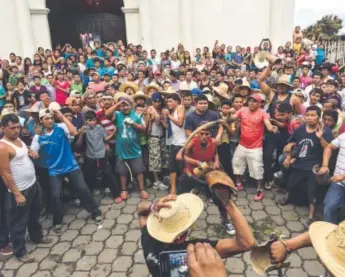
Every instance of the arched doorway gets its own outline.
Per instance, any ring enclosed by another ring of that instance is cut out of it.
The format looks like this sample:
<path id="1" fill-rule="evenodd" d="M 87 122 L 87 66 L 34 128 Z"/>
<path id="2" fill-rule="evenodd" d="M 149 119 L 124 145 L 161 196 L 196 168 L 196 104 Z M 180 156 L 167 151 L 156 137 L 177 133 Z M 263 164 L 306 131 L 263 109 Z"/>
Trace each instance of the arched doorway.
<path id="1" fill-rule="evenodd" d="M 51 9 L 48 17 L 52 41 L 52 45 L 55 46 L 58 44 L 64 45 L 65 43 L 69 43 L 73 45 L 73 47 L 80 47 L 81 45 L 80 34 L 85 32 L 98 34 L 103 42 L 116 41 L 120 39 L 124 41 L 126 40 L 126 36 L 125 19 L 121 9 L 123 6 L 123 0 L 47 0 L 47 8 Z"/>

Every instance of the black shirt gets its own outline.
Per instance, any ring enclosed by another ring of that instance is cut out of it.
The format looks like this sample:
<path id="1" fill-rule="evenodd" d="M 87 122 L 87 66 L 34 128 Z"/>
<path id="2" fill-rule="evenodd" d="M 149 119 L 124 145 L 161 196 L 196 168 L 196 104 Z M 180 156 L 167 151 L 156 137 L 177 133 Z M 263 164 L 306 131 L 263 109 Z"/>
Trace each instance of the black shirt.
<path id="1" fill-rule="evenodd" d="M 28 90 L 24 90 L 22 94 L 17 91 L 15 91 L 12 97 L 13 97 L 14 101 L 16 101 L 17 105 L 18 105 L 17 110 L 18 110 L 29 104 L 29 98 L 30 92 Z"/>
<path id="2" fill-rule="evenodd" d="M 193 131 L 197 129 L 200 125 L 200 123 L 204 121 L 207 122 L 215 121 L 219 119 L 220 118 L 218 113 L 214 111 L 210 110 L 209 110 L 205 113 L 201 115 L 200 115 L 195 111 L 187 115 L 185 121 L 185 125 L 184 129 L 186 130 Z M 216 129 L 218 128 L 214 128 L 213 135 L 214 136 L 216 136 L 218 130 Z"/>
<path id="3" fill-rule="evenodd" d="M 161 242 L 155 239 L 149 234 L 146 226 L 142 229 L 141 236 L 141 243 L 143 248 L 144 256 L 147 266 L 152 276 L 153 277 L 160 277 L 159 260 L 159 256 L 161 252 L 166 251 L 171 251 L 186 250 L 189 244 L 195 244 L 199 242 L 204 243 L 209 243 L 214 249 L 219 241 L 213 241 L 200 239 L 188 241 L 180 244 L 169 244 Z"/>

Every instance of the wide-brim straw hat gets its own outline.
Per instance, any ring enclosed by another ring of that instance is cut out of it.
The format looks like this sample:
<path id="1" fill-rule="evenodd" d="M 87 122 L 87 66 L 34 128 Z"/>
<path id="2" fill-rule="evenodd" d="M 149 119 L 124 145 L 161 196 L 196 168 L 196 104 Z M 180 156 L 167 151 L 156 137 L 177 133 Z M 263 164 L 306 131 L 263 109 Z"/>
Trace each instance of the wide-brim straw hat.
<path id="1" fill-rule="evenodd" d="M 161 90 L 158 92 L 165 96 L 173 94 L 176 94 L 177 93 L 176 90 L 175 91 L 172 87 L 168 87 L 168 89 L 164 91 L 162 90 Z"/>
<path id="2" fill-rule="evenodd" d="M 127 93 L 122 92 L 118 92 L 114 94 L 114 98 L 115 102 L 119 102 L 117 101 L 121 98 L 125 98 L 132 99 Z"/>
<path id="3" fill-rule="evenodd" d="M 336 277 L 341 277 L 345 276 L 345 221 L 341 222 L 338 226 L 327 222 L 322 222 L 321 221 L 312 223 L 309 229 L 309 234 L 314 248 L 322 262 L 332 274 Z"/>
<path id="4" fill-rule="evenodd" d="M 133 82 L 129 81 L 127 82 L 126 82 L 120 85 L 122 86 L 119 87 L 119 91 L 122 92 L 126 92 L 124 91 L 128 88 L 132 88 L 135 94 L 136 93 L 139 91 L 139 88 L 137 84 Z"/>
<path id="5" fill-rule="evenodd" d="M 138 91 L 137 93 L 132 96 L 133 101 L 136 101 L 137 98 L 142 98 L 146 99 L 149 97 L 142 92 L 143 91 Z"/>
<path id="6" fill-rule="evenodd" d="M 226 83 L 222 83 L 217 87 L 212 87 L 213 90 L 221 97 L 226 99 L 230 99 L 230 97 L 228 93 L 228 89 L 229 89 L 228 85 L 224 84 Z"/>
<path id="7" fill-rule="evenodd" d="M 282 85 L 286 85 L 290 87 L 291 89 L 293 86 L 290 81 L 290 77 L 288 75 L 284 74 L 282 75 L 278 78 L 278 80 L 276 84 L 277 85 L 281 84 Z"/>
<path id="8" fill-rule="evenodd" d="M 158 213 L 158 215 L 151 213 L 148 218 L 147 223 L 147 229 L 150 235 L 157 240 L 163 242 L 167 243 L 171 243 L 175 241 L 178 236 L 184 233 L 193 225 L 200 215 L 203 210 L 204 205 L 202 200 L 197 196 L 191 193 L 186 193 L 177 196 L 176 201 L 166 202 L 171 205 L 171 208 L 162 208 Z"/>
<path id="9" fill-rule="evenodd" d="M 240 90 L 242 88 L 246 88 L 250 91 L 252 91 L 252 89 L 248 81 L 243 81 L 242 85 L 239 86 Z"/>
<path id="10" fill-rule="evenodd" d="M 154 88 L 157 92 L 161 90 L 160 86 L 155 83 L 150 83 L 150 84 L 144 87 L 143 92 L 146 94 L 148 94 L 149 89 Z"/>
<path id="11" fill-rule="evenodd" d="M 23 110 L 23 112 L 30 113 L 39 113 L 39 105 L 38 105 L 39 103 L 38 102 L 31 107 Z"/>

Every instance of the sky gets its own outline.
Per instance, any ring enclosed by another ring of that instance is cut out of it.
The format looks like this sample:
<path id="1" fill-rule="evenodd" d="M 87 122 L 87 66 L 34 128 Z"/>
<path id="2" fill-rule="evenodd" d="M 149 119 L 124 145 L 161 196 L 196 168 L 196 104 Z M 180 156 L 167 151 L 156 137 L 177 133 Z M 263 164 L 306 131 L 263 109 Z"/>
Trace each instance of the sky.
<path id="1" fill-rule="evenodd" d="M 296 6 L 296 17 L 295 19 L 296 25 L 300 25 L 303 29 L 304 28 L 314 23 L 325 15 L 332 14 L 338 15 L 340 17 L 344 20 L 344 25 L 345 27 L 345 0 L 295 0 Z M 345 30 L 344 27 L 343 32 Z"/>

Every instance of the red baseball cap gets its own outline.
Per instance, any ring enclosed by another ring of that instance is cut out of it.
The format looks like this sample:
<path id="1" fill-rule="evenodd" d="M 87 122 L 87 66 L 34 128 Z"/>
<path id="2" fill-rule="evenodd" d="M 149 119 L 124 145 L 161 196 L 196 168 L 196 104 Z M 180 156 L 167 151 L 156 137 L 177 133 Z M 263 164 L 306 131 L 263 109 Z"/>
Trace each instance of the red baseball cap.
<path id="1" fill-rule="evenodd" d="M 262 97 L 258 94 L 253 94 L 249 96 L 249 100 L 251 98 L 255 100 L 256 101 L 261 102 L 262 101 Z"/>

